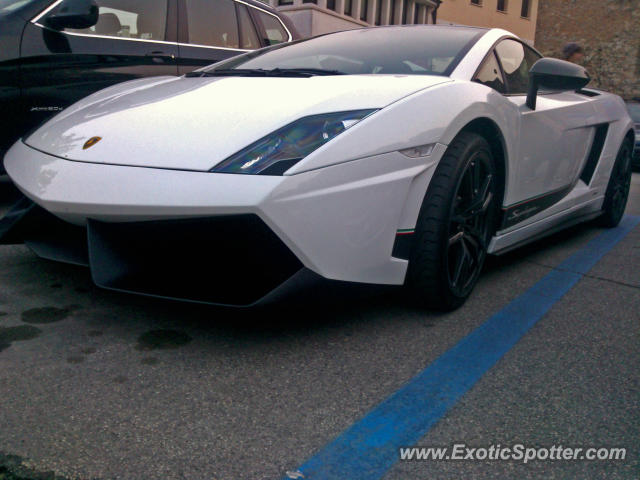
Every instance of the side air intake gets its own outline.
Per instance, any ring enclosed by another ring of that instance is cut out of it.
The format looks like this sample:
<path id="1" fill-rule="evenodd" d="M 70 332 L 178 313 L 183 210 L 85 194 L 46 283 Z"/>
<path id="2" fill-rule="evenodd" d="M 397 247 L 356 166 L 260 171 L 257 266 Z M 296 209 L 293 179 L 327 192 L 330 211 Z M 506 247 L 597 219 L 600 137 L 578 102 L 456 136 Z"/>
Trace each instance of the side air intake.
<path id="1" fill-rule="evenodd" d="M 609 128 L 609 123 L 604 123 L 596 126 L 595 136 L 590 149 L 587 161 L 580 176 L 580 178 L 584 183 L 588 185 L 592 178 L 602 153 L 602 152 Z"/>

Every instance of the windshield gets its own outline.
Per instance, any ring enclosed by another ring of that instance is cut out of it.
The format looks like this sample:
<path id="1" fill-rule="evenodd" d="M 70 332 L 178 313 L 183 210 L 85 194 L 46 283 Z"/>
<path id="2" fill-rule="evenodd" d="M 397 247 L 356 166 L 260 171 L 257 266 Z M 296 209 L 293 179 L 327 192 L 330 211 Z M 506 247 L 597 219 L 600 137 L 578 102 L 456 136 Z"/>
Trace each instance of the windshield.
<path id="1" fill-rule="evenodd" d="M 353 30 L 324 35 L 310 39 L 282 45 L 253 52 L 218 63 L 201 71 L 210 72 L 221 70 L 240 69 L 244 70 L 307 69 L 323 70 L 335 74 L 388 74 L 449 75 L 469 49 L 485 32 L 485 30 L 465 27 L 414 26 L 410 27 L 383 27 Z"/>
<path id="2" fill-rule="evenodd" d="M 0 0 L 0 12 L 8 12 L 16 10 L 29 3 L 33 2 L 35 0 Z"/>
<path id="3" fill-rule="evenodd" d="M 632 118 L 636 123 L 640 122 L 640 103 L 627 103 L 629 113 Z"/>

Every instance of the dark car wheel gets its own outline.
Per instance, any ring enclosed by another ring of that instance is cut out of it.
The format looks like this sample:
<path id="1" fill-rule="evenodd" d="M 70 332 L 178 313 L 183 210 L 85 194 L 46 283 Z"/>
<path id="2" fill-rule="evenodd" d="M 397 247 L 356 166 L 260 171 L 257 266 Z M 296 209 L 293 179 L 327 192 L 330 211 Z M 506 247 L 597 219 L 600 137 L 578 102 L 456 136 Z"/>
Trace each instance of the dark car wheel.
<path id="1" fill-rule="evenodd" d="M 621 220 L 625 210 L 630 188 L 632 172 L 631 159 L 632 161 L 632 143 L 625 139 L 619 151 L 614 164 L 607 188 L 603 205 L 603 212 L 599 220 L 602 226 L 610 228 L 617 226 Z"/>
<path id="2" fill-rule="evenodd" d="M 406 286 L 411 297 L 420 304 L 443 310 L 452 310 L 462 305 L 473 289 L 483 267 L 489 239 L 492 235 L 496 210 L 496 193 L 498 184 L 494 160 L 489 146 L 484 138 L 476 134 L 463 132 L 450 145 L 435 171 L 422 205 L 416 226 L 410 257 Z"/>

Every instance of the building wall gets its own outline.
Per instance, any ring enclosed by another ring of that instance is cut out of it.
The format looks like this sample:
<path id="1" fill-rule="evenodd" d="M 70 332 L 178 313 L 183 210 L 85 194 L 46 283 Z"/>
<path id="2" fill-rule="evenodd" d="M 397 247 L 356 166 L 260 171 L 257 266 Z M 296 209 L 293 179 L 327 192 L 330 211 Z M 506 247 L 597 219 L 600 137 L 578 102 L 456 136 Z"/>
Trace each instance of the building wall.
<path id="1" fill-rule="evenodd" d="M 504 0 L 504 11 L 498 10 L 498 0 L 460 0 L 444 0 L 437 12 L 438 23 L 450 23 L 495 28 L 502 28 L 515 34 L 532 45 L 535 39 L 536 25 L 538 13 L 538 0 L 529 0 L 529 17 L 521 17 L 523 0 Z M 568 0 L 561 0 L 568 3 Z"/>
<path id="2" fill-rule="evenodd" d="M 432 22 L 431 14 L 436 4 L 434 0 L 292 0 L 269 0 L 270 5 L 287 14 L 291 19 L 301 35 L 307 37 L 342 30 L 378 25 L 424 24 Z"/>
<path id="3" fill-rule="evenodd" d="M 362 22 L 344 15 L 340 15 L 330 10 L 323 10 L 315 5 L 305 4 L 301 6 L 287 6 L 279 7 L 278 10 L 287 14 L 294 24 L 299 33 L 304 37 L 309 37 L 326 33 L 357 28 L 361 28 L 369 25 L 365 22 Z"/>
<path id="4" fill-rule="evenodd" d="M 540 0 L 536 41 L 536 46 L 544 55 L 562 58 L 562 47 L 568 42 L 573 41 L 579 43 L 585 51 L 584 63 L 592 78 L 591 86 L 614 92 L 628 99 L 640 96 L 640 0 Z"/>

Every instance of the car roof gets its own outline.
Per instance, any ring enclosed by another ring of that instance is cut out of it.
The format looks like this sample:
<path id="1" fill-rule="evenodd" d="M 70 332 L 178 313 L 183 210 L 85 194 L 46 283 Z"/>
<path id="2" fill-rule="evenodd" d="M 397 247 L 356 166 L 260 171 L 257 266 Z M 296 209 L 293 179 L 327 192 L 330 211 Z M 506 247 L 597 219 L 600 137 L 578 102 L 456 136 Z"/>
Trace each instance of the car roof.
<path id="1" fill-rule="evenodd" d="M 466 29 L 479 31 L 477 32 L 488 32 L 492 30 L 499 30 L 490 28 L 462 25 L 432 24 L 404 24 L 400 25 L 379 25 L 363 26 L 355 28 L 350 28 L 342 30 L 337 30 L 319 34 L 312 37 L 301 39 L 306 41 L 307 39 L 328 36 L 341 33 L 356 32 L 360 30 L 385 29 L 393 30 L 400 29 L 409 29 L 407 28 L 418 29 L 420 28 L 425 29 L 448 29 L 452 30 L 457 29 Z"/>
<path id="2" fill-rule="evenodd" d="M 431 29 L 435 28 L 442 29 L 471 29 L 479 31 L 485 31 L 493 30 L 490 28 L 467 25 L 460 25 L 438 24 L 404 24 L 400 25 L 392 25 L 364 26 L 360 28 L 365 29 L 369 29 L 373 28 L 378 29 L 389 29 L 412 28 L 427 28 Z M 343 30 L 341 31 L 348 31 L 353 29 Z M 337 32 L 331 32 L 327 34 L 334 33 L 339 33 Z"/>

